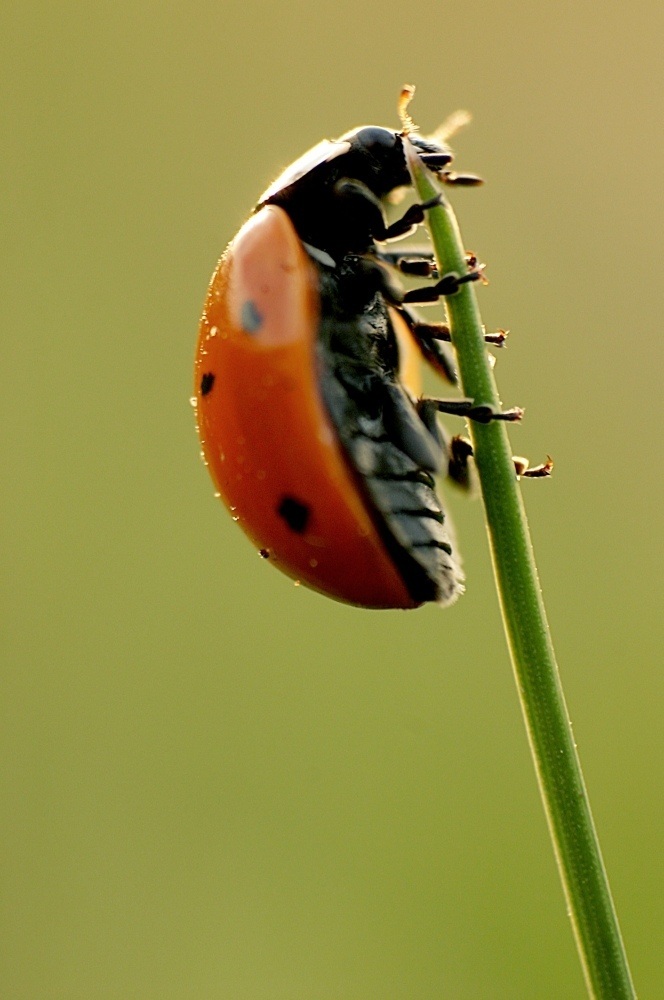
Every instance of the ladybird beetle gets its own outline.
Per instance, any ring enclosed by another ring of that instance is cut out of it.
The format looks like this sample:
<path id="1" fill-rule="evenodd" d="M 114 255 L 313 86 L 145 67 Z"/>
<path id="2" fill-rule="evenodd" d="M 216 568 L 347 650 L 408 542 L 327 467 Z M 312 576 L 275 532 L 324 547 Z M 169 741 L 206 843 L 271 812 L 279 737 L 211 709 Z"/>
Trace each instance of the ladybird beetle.
<path id="1" fill-rule="evenodd" d="M 414 608 L 428 601 L 449 604 L 463 591 L 463 574 L 433 477 L 437 472 L 457 469 L 468 452 L 444 438 L 435 418 L 438 411 L 461 413 L 476 419 L 510 418 L 463 400 L 450 405 L 421 398 L 418 378 L 420 354 L 450 381 L 456 378 L 445 325 L 422 323 L 407 304 L 434 301 L 481 275 L 473 260 L 467 274 L 438 276 L 430 256 L 388 253 L 376 245 L 406 235 L 422 222 L 427 205 L 412 205 L 397 222 L 387 225 L 382 202 L 391 192 L 411 184 L 404 151 L 404 133 L 370 125 L 350 131 L 335 141 L 324 140 L 289 166 L 263 193 L 254 211 L 225 252 L 212 276 L 201 320 L 195 367 L 195 408 L 203 456 L 222 500 L 263 556 L 299 582 L 340 601 L 369 608 Z M 480 179 L 446 171 L 452 157 L 446 145 L 414 134 L 408 137 L 424 164 L 446 182 L 474 183 Z M 404 292 L 397 271 L 438 278 L 431 286 Z"/>

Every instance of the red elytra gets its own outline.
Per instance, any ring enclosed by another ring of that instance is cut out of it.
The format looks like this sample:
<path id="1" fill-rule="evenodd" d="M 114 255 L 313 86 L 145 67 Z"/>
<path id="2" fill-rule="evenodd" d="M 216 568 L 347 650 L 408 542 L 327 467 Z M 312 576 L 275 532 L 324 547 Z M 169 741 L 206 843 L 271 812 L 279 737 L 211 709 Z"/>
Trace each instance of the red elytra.
<path id="1" fill-rule="evenodd" d="M 342 450 L 318 388 L 316 341 L 320 310 L 317 272 L 285 211 L 270 204 L 249 219 L 229 247 L 214 272 L 201 320 L 195 366 L 197 423 L 205 461 L 224 502 L 250 539 L 282 571 L 316 590 L 341 601 L 371 608 L 412 608 L 417 606 L 387 551 L 374 522 L 375 514 L 357 486 L 357 477 Z M 412 358 L 414 345 L 405 324 L 390 314 L 404 353 Z M 411 388 L 416 369 L 408 362 Z"/>

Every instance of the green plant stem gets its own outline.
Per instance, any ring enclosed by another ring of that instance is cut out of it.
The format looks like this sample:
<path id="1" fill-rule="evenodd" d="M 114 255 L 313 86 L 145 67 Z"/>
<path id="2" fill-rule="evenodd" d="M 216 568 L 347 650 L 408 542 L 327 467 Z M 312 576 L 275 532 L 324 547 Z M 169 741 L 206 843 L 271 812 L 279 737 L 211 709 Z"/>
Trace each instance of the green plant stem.
<path id="1" fill-rule="evenodd" d="M 501 609 L 519 695 L 540 788 L 574 932 L 590 996 L 607 1000 L 622 1000 L 635 995 L 562 690 L 533 555 L 529 532 L 505 424 L 500 421 L 480 424 L 470 421 L 470 433 L 480 482 Z M 456 352 L 462 392 L 478 404 L 488 404 L 499 409 L 500 403 L 483 336 L 483 329 L 473 286 L 467 283 L 446 300 L 452 339 Z M 462 276 L 467 270 L 463 246 L 454 214 L 446 203 L 426 212 L 440 274 L 453 271 Z M 428 201 L 440 191 L 407 142 L 411 169 L 421 202 Z"/>

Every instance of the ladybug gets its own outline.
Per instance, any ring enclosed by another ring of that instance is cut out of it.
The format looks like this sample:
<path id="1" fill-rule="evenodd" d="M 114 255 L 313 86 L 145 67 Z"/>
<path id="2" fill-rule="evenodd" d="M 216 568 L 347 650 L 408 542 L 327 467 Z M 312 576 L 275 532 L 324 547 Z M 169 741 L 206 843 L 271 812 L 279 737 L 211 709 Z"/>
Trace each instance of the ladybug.
<path id="1" fill-rule="evenodd" d="M 481 275 L 473 260 L 467 274 L 438 276 L 429 256 L 387 253 L 384 242 L 412 233 L 432 203 L 412 206 L 392 225 L 386 223 L 382 199 L 411 183 L 404 151 L 405 133 L 370 125 L 319 143 L 288 167 L 263 193 L 254 211 L 222 256 L 212 277 L 201 320 L 195 366 L 195 408 L 202 453 L 221 498 L 264 558 L 299 582 L 340 601 L 368 608 L 413 608 L 430 601 L 448 605 L 463 591 L 463 573 L 433 476 L 444 470 L 462 481 L 469 449 L 460 438 L 447 443 L 437 423 L 437 411 L 453 412 L 484 420 L 503 415 L 465 401 L 450 403 L 420 398 L 419 359 L 422 355 L 444 378 L 456 380 L 446 326 L 422 323 L 408 304 L 434 301 Z M 452 155 L 444 144 L 412 134 L 408 137 L 424 164 L 446 182 L 474 183 L 480 179 L 447 171 Z M 405 292 L 398 272 L 436 277 L 435 283 Z"/>

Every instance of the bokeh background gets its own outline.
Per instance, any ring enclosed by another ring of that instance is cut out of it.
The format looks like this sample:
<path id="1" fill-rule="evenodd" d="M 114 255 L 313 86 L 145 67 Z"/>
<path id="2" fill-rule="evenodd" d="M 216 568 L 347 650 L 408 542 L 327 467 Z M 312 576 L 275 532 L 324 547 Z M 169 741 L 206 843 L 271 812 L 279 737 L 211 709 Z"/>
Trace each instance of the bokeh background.
<path id="1" fill-rule="evenodd" d="M 319 139 L 367 122 L 396 126 L 395 98 L 403 81 L 419 85 L 412 113 L 426 130 L 459 106 L 472 109 L 474 125 L 456 138 L 457 166 L 486 176 L 486 188 L 452 195 L 467 244 L 487 262 L 491 285 L 480 292 L 485 323 L 512 329 L 497 370 L 503 401 L 527 407 L 526 422 L 510 432 L 515 452 L 557 461 L 553 480 L 523 486 L 563 679 L 636 983 L 643 997 L 664 997 L 662 545 L 662 6 L 656 2 L 429 4 L 409 8 L 398 2 L 171 3 L 4 0 L 0 14 L 2 94 L 2 275 L 4 551 L 1 995 L 8 1000 L 185 1000 L 581 999 L 584 989 L 545 825 L 498 614 L 479 503 L 448 495 L 468 569 L 468 593 L 453 609 L 404 613 L 357 611 L 296 587 L 261 560 L 216 500 L 199 456 L 188 399 L 198 315 L 214 262 L 275 172 Z"/>

